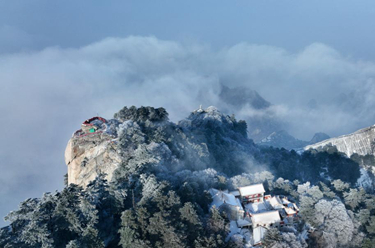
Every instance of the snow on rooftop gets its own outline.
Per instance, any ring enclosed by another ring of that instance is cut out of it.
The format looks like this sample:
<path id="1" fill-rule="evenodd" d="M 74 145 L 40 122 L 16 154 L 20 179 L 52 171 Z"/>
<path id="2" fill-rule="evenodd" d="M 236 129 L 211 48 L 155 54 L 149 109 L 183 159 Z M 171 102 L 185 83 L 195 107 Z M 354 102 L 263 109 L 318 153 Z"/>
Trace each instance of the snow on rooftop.
<path id="1" fill-rule="evenodd" d="M 216 205 L 214 206 L 219 207 L 224 203 L 229 204 L 237 207 L 238 203 L 234 195 L 215 189 L 210 189 L 210 193 L 213 199 L 213 201 L 212 205 Z M 239 204 L 240 207 L 242 205 L 240 204 Z"/>
<path id="2" fill-rule="evenodd" d="M 287 207 L 283 209 L 285 210 L 285 212 L 289 215 L 297 214 L 297 210 L 296 212 L 294 209 Z"/>
<path id="3" fill-rule="evenodd" d="M 250 226 L 251 224 L 251 222 L 245 219 L 238 219 L 237 222 L 237 226 L 241 228 L 245 226 Z"/>
<path id="4" fill-rule="evenodd" d="M 275 209 L 282 209 L 283 207 L 281 200 L 279 199 L 280 198 L 275 196 L 271 198 L 266 201 Z"/>
<path id="5" fill-rule="evenodd" d="M 256 203 L 251 203 L 246 205 L 245 208 L 251 212 L 252 213 L 258 213 L 263 212 L 267 210 L 267 208 L 264 202 L 258 202 Z"/>
<path id="6" fill-rule="evenodd" d="M 267 229 L 261 226 L 254 228 L 253 231 L 253 239 L 254 245 L 259 244 L 263 238 Z"/>
<path id="7" fill-rule="evenodd" d="M 291 203 L 287 198 L 283 198 L 282 201 L 283 204 L 287 205 Z"/>
<path id="8" fill-rule="evenodd" d="M 241 195 L 244 196 L 259 194 L 261 194 L 265 192 L 263 185 L 264 184 L 254 184 L 256 185 L 252 185 L 244 187 L 239 187 L 238 189 Z"/>
<path id="9" fill-rule="evenodd" d="M 252 215 L 251 220 L 252 218 L 252 223 L 254 227 L 258 224 L 266 224 L 266 225 L 275 223 L 280 221 L 280 215 L 278 211 L 276 209 L 275 211 L 271 211 L 267 212 L 259 213 Z"/>

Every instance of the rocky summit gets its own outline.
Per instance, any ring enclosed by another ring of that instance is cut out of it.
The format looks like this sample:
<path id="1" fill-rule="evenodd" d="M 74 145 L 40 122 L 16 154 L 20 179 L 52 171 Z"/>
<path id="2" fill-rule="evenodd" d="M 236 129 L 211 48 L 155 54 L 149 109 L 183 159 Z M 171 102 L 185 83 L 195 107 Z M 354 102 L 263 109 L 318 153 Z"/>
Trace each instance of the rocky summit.
<path id="1" fill-rule="evenodd" d="M 105 173 L 107 180 L 111 181 L 115 170 L 123 163 L 127 163 L 136 157 L 137 152 L 143 153 L 145 149 L 155 155 L 161 152 L 160 156 L 174 163 L 175 168 L 184 166 L 188 163 L 193 163 L 195 168 L 208 168 L 210 163 L 214 160 L 209 154 L 207 142 L 202 132 L 197 134 L 197 130 L 203 131 L 210 127 L 220 130 L 223 135 L 229 135 L 232 140 L 240 143 L 250 151 L 253 144 L 250 140 L 246 139 L 246 123 L 242 121 L 237 122 L 234 118 L 223 114 L 212 106 L 205 109 L 200 108 L 192 112 L 189 117 L 176 124 L 169 122 L 165 110 L 161 108 L 157 109 L 149 107 L 134 108 L 125 108 L 115 115 L 115 119 L 107 120 L 101 117 L 94 117 L 83 122 L 80 129 L 73 134 L 67 145 L 65 152 L 65 161 L 68 168 L 68 183 L 85 186 L 101 173 Z M 215 139 L 220 140 L 219 135 Z"/>
<path id="2" fill-rule="evenodd" d="M 164 108 L 140 107 L 123 107 L 111 120 L 98 116 L 85 120 L 69 140 L 65 153 L 65 158 L 68 169 L 68 179 L 64 188 L 60 192 L 46 193 L 40 198 L 28 199 L 21 203 L 19 209 L 11 212 L 4 218 L 12 223 L 0 230 L 0 247 L 99 247 L 150 247 L 155 248 L 166 247 L 187 248 L 204 247 L 248 247 L 261 244 L 267 247 L 356 247 L 372 243 L 375 219 L 369 217 L 374 214 L 375 199 L 372 193 L 372 175 L 369 171 L 364 178 L 365 168 L 359 164 L 362 158 L 353 159 L 336 152 L 305 151 L 300 154 L 294 151 L 255 144 L 248 136 L 247 123 L 221 112 L 215 107 L 199 108 L 177 123 L 169 121 L 167 112 Z M 370 187 L 362 188 L 364 181 L 370 181 Z M 216 201 L 219 195 L 224 201 Z"/>
<path id="3" fill-rule="evenodd" d="M 84 122 L 81 129 L 75 132 L 68 143 L 65 152 L 65 162 L 68 167 L 68 182 L 82 186 L 86 186 L 88 182 L 94 180 L 100 172 L 106 172 L 109 181 L 111 179 L 113 172 L 118 166 L 120 164 L 121 160 L 116 144 L 117 133 L 116 130 L 119 126 L 119 122 L 115 120 L 108 121 L 103 118 L 96 117 Z"/>

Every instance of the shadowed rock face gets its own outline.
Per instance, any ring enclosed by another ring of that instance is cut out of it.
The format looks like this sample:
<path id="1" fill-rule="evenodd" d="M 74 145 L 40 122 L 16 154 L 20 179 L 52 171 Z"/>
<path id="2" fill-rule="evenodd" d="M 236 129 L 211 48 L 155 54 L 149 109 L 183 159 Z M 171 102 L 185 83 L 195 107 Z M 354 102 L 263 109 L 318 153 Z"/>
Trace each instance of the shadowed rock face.
<path id="1" fill-rule="evenodd" d="M 272 104 L 266 100 L 260 95 L 255 91 L 245 87 L 240 87 L 230 88 L 222 84 L 221 91 L 219 96 L 223 106 L 219 107 L 229 112 L 235 111 L 235 113 L 245 119 L 248 125 L 248 134 L 250 138 L 254 140 L 256 143 L 261 141 L 274 132 L 286 128 L 285 123 L 278 118 L 270 107 L 272 107 Z M 246 114 L 249 110 L 257 112 L 258 111 L 263 114 Z"/>
<path id="2" fill-rule="evenodd" d="M 370 127 L 359 130 L 351 134 L 346 135 L 335 138 L 328 139 L 305 147 L 304 150 L 313 149 L 321 149 L 327 146 L 331 145 L 336 147 L 339 152 L 345 153 L 349 158 L 352 154 L 356 153 L 360 155 L 375 155 L 374 143 L 375 137 L 375 125 Z"/>
<path id="3" fill-rule="evenodd" d="M 116 114 L 115 119 L 107 120 L 101 117 L 94 117 L 83 122 L 81 128 L 73 134 L 67 145 L 65 152 L 65 161 L 68 168 L 68 184 L 76 184 L 85 187 L 88 183 L 96 178 L 99 173 L 104 173 L 108 181 L 112 180 L 115 170 L 122 164 L 124 157 L 121 155 L 122 147 L 118 145 L 119 139 L 118 131 L 124 133 L 124 129 L 129 131 L 134 129 L 128 127 L 129 122 L 137 121 L 141 123 L 146 123 L 166 121 L 169 116 L 163 108 L 156 109 L 151 107 L 143 107 L 137 108 L 133 106 L 129 109 L 125 107 Z"/>
<path id="4" fill-rule="evenodd" d="M 263 109 L 267 108 L 271 106 L 271 104 L 262 97 L 254 90 L 249 89 L 244 87 L 230 88 L 223 85 L 219 96 L 222 100 L 231 105 L 237 107 L 242 107 L 249 103 L 253 108 L 258 109 Z"/>

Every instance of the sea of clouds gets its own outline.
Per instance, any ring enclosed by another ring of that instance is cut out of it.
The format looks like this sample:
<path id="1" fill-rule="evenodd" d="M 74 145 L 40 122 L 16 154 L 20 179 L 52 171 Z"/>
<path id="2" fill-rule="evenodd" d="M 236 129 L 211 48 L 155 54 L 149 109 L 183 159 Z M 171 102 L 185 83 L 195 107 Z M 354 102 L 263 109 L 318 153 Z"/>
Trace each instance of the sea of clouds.
<path id="1" fill-rule="evenodd" d="M 294 54 L 280 47 L 243 43 L 215 50 L 205 44 L 184 44 L 173 41 L 161 40 L 155 37 L 131 37 L 124 38 L 109 38 L 78 48 L 49 47 L 42 50 L 0 54 L 0 104 L 2 139 L 0 145 L 0 185 L 0 215 L 4 215 L 28 197 L 38 197 L 44 192 L 62 188 L 66 168 L 63 157 L 67 141 L 83 120 L 98 115 L 109 118 L 123 106 L 150 106 L 166 108 L 172 121 L 177 121 L 185 117 L 201 104 L 205 107 L 212 105 L 231 110 L 239 119 L 259 115 L 271 116 L 285 122 L 287 131 L 298 138 L 308 140 L 316 132 L 324 132 L 332 136 L 348 133 L 375 123 L 374 109 L 375 105 L 375 62 L 354 59 L 341 54 L 331 47 L 317 42 Z M 265 110 L 257 110 L 248 105 L 239 109 L 225 105 L 219 98 L 222 84 L 231 87 L 247 87 L 256 91 L 273 105 Z"/>

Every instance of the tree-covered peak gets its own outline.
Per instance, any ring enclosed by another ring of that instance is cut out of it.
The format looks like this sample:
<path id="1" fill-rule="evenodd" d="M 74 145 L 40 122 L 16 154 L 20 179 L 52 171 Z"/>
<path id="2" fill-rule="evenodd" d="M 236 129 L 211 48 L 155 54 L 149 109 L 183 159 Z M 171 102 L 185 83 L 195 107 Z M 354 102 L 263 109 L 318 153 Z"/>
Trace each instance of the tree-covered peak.
<path id="1" fill-rule="evenodd" d="M 145 121 L 158 122 L 167 121 L 168 119 L 168 115 L 167 111 L 163 108 L 162 107 L 158 108 L 151 107 L 147 106 L 147 107 L 142 106 L 138 108 L 134 106 L 132 106 L 129 108 L 125 106 L 125 107 L 120 110 L 119 112 L 114 115 L 114 117 L 122 122 L 126 121 L 127 120 L 132 120 L 138 122 L 147 122 Z"/>
<path id="2" fill-rule="evenodd" d="M 297 237 L 304 229 L 303 224 L 307 222 L 322 231 L 335 235 L 339 232 L 327 230 L 333 225 L 328 223 L 337 213 L 343 213 L 346 219 L 338 224 L 351 224 L 350 236 L 367 229 L 368 237 L 373 238 L 373 220 L 367 222 L 366 216 L 375 213 L 374 208 L 366 211 L 365 207 L 374 205 L 373 195 L 355 186 L 359 173 L 360 156 L 355 161 L 338 153 L 307 151 L 301 154 L 291 151 L 269 147 L 258 147 L 246 134 L 246 123 L 221 112 L 214 107 L 200 108 L 178 123 L 168 122 L 168 114 L 163 108 L 139 107 L 125 107 L 115 114 L 115 119 L 106 121 L 100 132 L 72 136 L 74 145 L 70 144 L 71 152 L 68 167 L 70 178 L 85 178 L 85 184 L 69 179 L 69 184 L 62 191 L 55 194 L 46 194 L 40 199 L 29 199 L 22 203 L 19 210 L 11 212 L 7 218 L 11 223 L 9 227 L 0 229 L 0 247 L 199 247 L 242 247 L 249 241 L 243 240 L 231 241 L 228 230 L 229 222 L 219 209 L 209 209 L 211 199 L 208 193 L 209 189 L 231 190 L 254 183 L 264 183 L 267 192 L 292 197 L 301 207 L 301 224 L 293 233 L 281 232 L 279 241 L 286 243 L 290 237 L 292 243 L 299 243 Z M 337 207 L 327 217 L 325 212 L 331 205 Z M 364 219 L 362 226 L 350 218 Z M 347 214 L 345 209 L 350 209 L 355 215 Z M 321 222 L 313 222 L 322 214 Z M 315 236 L 317 242 L 326 237 Z M 276 242 L 271 239 L 266 242 Z"/>
<path id="3" fill-rule="evenodd" d="M 220 131 L 228 134 L 233 131 L 240 134 L 245 137 L 247 137 L 247 127 L 246 122 L 241 120 L 237 121 L 233 114 L 230 116 L 221 112 L 214 106 L 211 106 L 203 110 L 201 107 L 197 110 L 193 111 L 187 118 L 179 122 L 178 124 L 183 127 L 191 130 L 202 129 L 210 129 Z"/>

